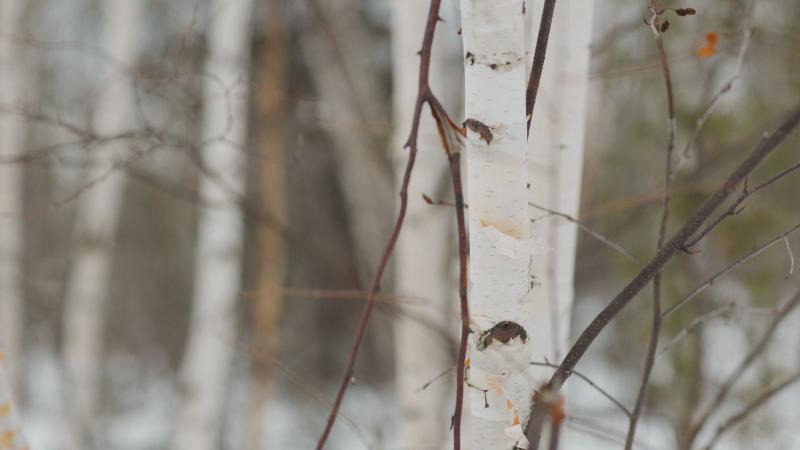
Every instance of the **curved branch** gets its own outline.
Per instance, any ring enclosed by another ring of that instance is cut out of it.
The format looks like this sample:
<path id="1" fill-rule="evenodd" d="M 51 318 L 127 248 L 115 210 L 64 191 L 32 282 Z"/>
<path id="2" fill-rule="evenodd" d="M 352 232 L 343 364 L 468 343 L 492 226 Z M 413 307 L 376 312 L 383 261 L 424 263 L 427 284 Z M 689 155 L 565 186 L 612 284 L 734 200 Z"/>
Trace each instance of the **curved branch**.
<path id="1" fill-rule="evenodd" d="M 800 106 L 796 106 L 775 132 L 764 137 L 750 154 L 730 175 L 716 192 L 703 203 L 681 228 L 627 286 L 623 288 L 583 331 L 547 384 L 548 389 L 559 390 L 572 373 L 574 368 L 598 336 L 604 329 L 676 254 L 684 250 L 689 239 L 759 164 L 767 156 L 773 152 L 800 123 Z M 531 449 L 537 449 L 546 415 L 544 407 L 534 402 L 529 421 L 526 427 L 525 434 L 531 444 Z"/>

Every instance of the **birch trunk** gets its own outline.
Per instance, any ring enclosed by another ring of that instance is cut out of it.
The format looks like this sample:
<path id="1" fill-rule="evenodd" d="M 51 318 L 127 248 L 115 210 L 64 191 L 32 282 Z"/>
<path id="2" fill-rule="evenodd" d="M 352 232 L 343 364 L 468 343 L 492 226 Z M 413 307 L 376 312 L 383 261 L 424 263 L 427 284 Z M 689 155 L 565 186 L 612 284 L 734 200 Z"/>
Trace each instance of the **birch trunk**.
<path id="1" fill-rule="evenodd" d="M 103 181 L 82 193 L 78 205 L 75 233 L 75 253 L 66 289 L 63 355 L 67 386 L 67 400 L 70 410 L 65 412 L 68 430 L 68 448 L 82 450 L 91 447 L 91 427 L 96 415 L 97 394 L 100 380 L 100 363 L 105 322 L 105 313 L 109 295 L 113 245 L 121 212 L 125 183 L 124 173 L 112 169 L 128 156 L 126 142 L 115 141 L 98 149 L 92 160 L 86 179 Z M 133 89 L 127 73 L 120 75 L 120 67 L 102 66 L 100 80 L 110 84 L 98 97 L 92 126 L 99 135 L 111 135 L 131 129 L 135 122 Z M 105 51 L 126 68 L 134 68 L 139 48 L 141 27 L 139 22 L 140 2 L 125 0 L 113 0 L 104 4 L 103 30 L 102 34 Z"/>
<path id="2" fill-rule="evenodd" d="M 0 163 L 0 244 L 0 348 L 6 355 L 8 366 L 8 381 L 13 393 L 18 393 L 21 373 L 21 344 L 24 325 L 24 293 L 21 269 L 24 237 L 22 223 L 23 163 L 10 163 L 12 159 L 24 151 L 25 125 L 22 119 L 11 111 L 4 111 L 0 117 L 0 159 L 7 160 Z M 0 100 L 3 108 L 14 109 L 21 107 L 19 98 L 24 91 L 25 63 L 23 53 L 10 36 L 18 34 L 26 2 L 18 0 L 7 0 L 2 2 L 0 14 L 3 37 L 0 46 Z"/>
<path id="3" fill-rule="evenodd" d="M 524 446 L 520 422 L 530 403 L 530 394 L 535 386 L 529 374 L 532 340 L 527 338 L 534 310 L 530 293 L 532 284 L 530 227 L 528 209 L 525 107 L 526 63 L 524 43 L 525 31 L 523 0 L 462 0 L 462 28 L 465 59 L 465 114 L 467 129 L 466 145 L 468 176 L 470 262 L 470 308 L 473 331 L 469 344 L 468 399 L 469 447 L 476 449 L 508 449 L 514 446 Z"/>
<path id="4" fill-rule="evenodd" d="M 453 385 L 442 379 L 419 392 L 420 388 L 452 364 L 454 349 L 445 338 L 453 334 L 456 301 L 452 287 L 450 246 L 454 221 L 451 209 L 427 205 L 421 194 L 443 199 L 449 191 L 448 163 L 440 143 L 434 123 L 427 115 L 423 117 L 418 140 L 419 149 L 412 182 L 409 188 L 407 219 L 395 250 L 396 291 L 402 297 L 421 299 L 422 303 L 401 304 L 404 313 L 395 320 L 395 343 L 397 392 L 401 410 L 403 448 L 443 448 L 446 439 L 452 405 L 448 400 Z M 429 0 L 393 0 L 392 5 L 394 136 L 392 142 L 396 180 L 401 180 L 408 156 L 408 149 L 404 148 L 410 129 L 418 83 L 419 59 L 418 53 L 426 21 Z M 456 86 L 460 75 L 452 73 L 460 69 L 457 64 L 458 51 L 440 46 L 433 51 L 431 78 L 434 90 L 451 113 L 454 95 L 447 95 L 449 87 Z M 451 37 L 457 31 L 444 26 L 457 23 L 446 15 L 449 10 L 443 9 L 445 20 L 440 34 Z M 448 61 L 452 53 L 456 61 Z M 440 44 L 453 39 L 441 39 Z"/>
<path id="5" fill-rule="evenodd" d="M 231 198 L 231 190 L 241 195 L 245 187 L 245 159 L 241 148 L 246 140 L 248 71 L 252 23 L 253 0 L 214 0 L 210 8 L 209 53 L 205 64 L 204 103 L 202 130 L 203 140 L 202 156 L 204 167 L 214 176 L 202 175 L 199 182 L 199 196 L 213 204 L 230 203 L 230 208 L 206 208 L 201 210 L 198 219 L 197 248 L 195 258 L 194 295 L 189 327 L 189 335 L 180 377 L 182 388 L 174 450 L 201 450 L 218 448 L 225 395 L 236 336 L 235 307 L 241 284 L 243 232 L 243 216 L 236 199 Z"/>
<path id="6" fill-rule="evenodd" d="M 529 145 L 529 175 L 532 186 L 532 202 L 577 218 L 579 208 L 581 187 L 589 65 L 594 3 L 575 0 L 559 0 L 555 10 L 548 46 L 547 57 L 533 116 Z M 534 361 L 559 361 L 568 348 L 569 330 L 574 291 L 574 270 L 578 228 L 572 223 L 556 218 L 536 221 L 531 232 L 542 239 L 547 252 L 533 260 L 533 269 L 542 285 L 533 291 L 535 310 L 533 315 L 535 323 L 529 336 L 537 343 L 532 356 Z M 542 6 L 538 1 L 528 12 L 529 30 L 528 49 L 534 49 Z"/>
<path id="7" fill-rule="evenodd" d="M 22 424 L 16 409 L 16 405 L 10 384 L 8 371 L 6 369 L 5 358 L 2 352 L 0 352 L 0 449 L 5 450 L 29 450 L 23 431 Z"/>
<path id="8" fill-rule="evenodd" d="M 258 156 L 259 191 L 262 209 L 282 223 L 286 223 L 286 215 L 283 154 L 285 142 L 283 128 L 287 125 L 284 98 L 288 90 L 287 69 L 287 41 L 283 0 L 269 0 L 264 35 L 265 41 L 261 63 L 256 103 L 259 111 L 258 123 L 263 124 L 258 141 L 261 151 Z M 254 356 L 255 363 L 251 371 L 251 394 L 248 407 L 247 449 L 260 450 L 264 447 L 265 410 L 269 396 L 270 384 L 270 362 L 278 349 L 279 327 L 278 320 L 281 313 L 283 299 L 281 291 L 283 285 L 285 261 L 282 231 L 274 227 L 260 226 L 257 232 L 259 251 L 259 265 L 252 307 L 253 320 L 252 325 Z"/>

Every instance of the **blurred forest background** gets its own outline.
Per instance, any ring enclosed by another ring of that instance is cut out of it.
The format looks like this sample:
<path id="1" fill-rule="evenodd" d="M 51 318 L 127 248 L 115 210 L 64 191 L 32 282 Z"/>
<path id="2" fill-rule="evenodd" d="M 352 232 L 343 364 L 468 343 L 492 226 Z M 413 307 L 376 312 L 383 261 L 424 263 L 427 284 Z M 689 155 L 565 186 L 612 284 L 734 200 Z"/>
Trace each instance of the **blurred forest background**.
<path id="1" fill-rule="evenodd" d="M 1 0 L 0 59 L 0 341 L 31 449 L 311 448 L 322 430 L 372 275 L 396 209 L 395 165 L 403 163 L 403 144 L 410 118 L 401 118 L 392 87 L 398 72 L 392 15 L 400 8 L 428 9 L 426 0 Z M 709 117 L 676 183 L 670 229 L 682 223 L 756 143 L 800 99 L 800 3 L 793 1 L 693 0 L 667 7 L 695 7 L 698 15 L 676 19 L 663 35 L 672 70 L 677 121 L 677 151 L 682 150 L 710 98 L 737 72 L 737 55 L 745 49 L 740 75 Z M 652 34 L 641 18 L 649 16 L 647 1 L 598 0 L 594 6 L 580 221 L 645 262 L 654 254 L 667 130 L 664 82 Z M 689 419 L 769 328 L 776 308 L 800 290 L 800 269 L 790 272 L 800 239 L 791 235 L 720 279 L 664 322 L 663 343 L 680 338 L 658 356 L 636 449 L 676 449 Z M 398 397 L 429 395 L 443 440 L 429 448 L 445 448 L 451 414 L 453 373 L 433 382 L 440 391 L 397 389 L 397 373 L 413 369 L 396 362 L 395 323 L 414 319 L 437 331 L 438 341 L 416 351 L 432 355 L 422 379 L 431 380 L 454 364 L 457 329 L 457 252 L 454 220 L 432 238 L 445 246 L 443 293 L 410 296 L 392 282 L 402 275 L 392 266 L 330 448 L 404 449 Z M 691 255 L 679 255 L 664 274 L 664 302 L 672 305 L 709 276 L 798 223 L 800 177 L 791 175 L 746 201 L 744 211 L 721 224 Z M 649 290 L 624 311 L 578 368 L 627 406 L 634 401 L 650 326 Z M 579 231 L 572 335 L 581 329 L 641 267 L 589 234 Z M 580 379 L 569 384 L 565 449 L 623 448 L 627 417 Z M 800 386 L 797 382 L 756 412 L 719 442 L 723 449 L 799 449 Z M 791 311 L 721 409 L 732 414 L 769 386 L 799 371 L 800 312 Z M 457 121 L 463 120 L 463 71 L 457 0 L 445 0 L 434 52 L 433 85 Z M 798 163 L 800 138 L 793 136 L 754 173 L 751 186 Z M 196 401 L 219 415 L 212 423 L 191 424 L 186 415 Z M 450 199 L 443 155 L 440 184 L 430 197 Z M 450 220 L 450 213 L 414 195 L 410 201 Z M 426 323 L 425 308 L 439 308 L 441 320 Z M 442 152 L 435 144 L 419 150 L 433 160 Z M 214 392 L 194 395 L 206 381 Z M 744 28 L 753 33 L 743 50 Z M 207 439 L 201 447 L 192 447 L 191 439 Z M 547 216 L 561 227 L 570 222 Z"/>

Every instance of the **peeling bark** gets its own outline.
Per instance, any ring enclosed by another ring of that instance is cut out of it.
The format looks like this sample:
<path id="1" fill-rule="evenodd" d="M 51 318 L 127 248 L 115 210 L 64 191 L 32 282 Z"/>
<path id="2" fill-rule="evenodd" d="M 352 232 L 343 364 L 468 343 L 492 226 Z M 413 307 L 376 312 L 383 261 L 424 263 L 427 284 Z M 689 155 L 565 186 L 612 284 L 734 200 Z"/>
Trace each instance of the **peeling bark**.
<path id="1" fill-rule="evenodd" d="M 462 28 L 465 56 L 465 118 L 483 126 L 467 126 L 466 144 L 468 179 L 470 262 L 470 308 L 473 331 L 469 345 L 469 369 L 467 378 L 470 406 L 468 415 L 470 431 L 468 447 L 478 449 L 506 449 L 525 446 L 520 425 L 529 403 L 529 395 L 534 387 L 529 376 L 531 340 L 521 338 L 527 335 L 532 316 L 531 277 L 530 266 L 532 249 L 528 209 L 525 102 L 526 85 L 523 0 L 462 0 Z"/>

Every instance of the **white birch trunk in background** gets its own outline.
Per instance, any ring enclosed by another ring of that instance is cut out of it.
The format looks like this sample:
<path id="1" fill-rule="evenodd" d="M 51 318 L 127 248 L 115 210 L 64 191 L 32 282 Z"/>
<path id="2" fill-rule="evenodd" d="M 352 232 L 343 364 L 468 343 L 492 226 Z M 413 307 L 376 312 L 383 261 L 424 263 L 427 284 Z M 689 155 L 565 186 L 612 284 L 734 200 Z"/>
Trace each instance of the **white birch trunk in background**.
<path id="1" fill-rule="evenodd" d="M 409 191 L 407 217 L 395 251 L 396 292 L 403 298 L 424 299 L 424 303 L 400 304 L 405 313 L 395 319 L 395 342 L 397 393 L 401 411 L 401 434 L 404 438 L 403 448 L 442 449 L 447 437 L 452 405 L 449 401 L 452 385 L 449 378 L 440 380 L 420 392 L 420 388 L 452 364 L 454 353 L 445 338 L 455 332 L 456 305 L 455 290 L 452 283 L 450 250 L 455 221 L 452 209 L 428 205 L 422 198 L 422 193 L 441 199 L 449 190 L 449 177 L 447 157 L 442 149 L 434 123 L 429 115 L 424 115 L 418 139 L 419 150 Z M 397 181 L 401 180 L 408 156 L 408 149 L 404 147 L 409 134 L 418 86 L 419 52 L 430 0 L 393 0 L 392 5 L 392 46 L 394 125 L 392 147 Z M 433 88 L 450 112 L 454 112 L 447 94 L 458 78 L 457 50 L 439 45 L 433 51 L 431 78 Z M 446 25 L 457 27 L 455 18 L 446 17 L 447 10 L 443 8 L 444 22 L 438 32 L 443 38 L 436 43 L 452 42 L 456 29 L 450 30 Z M 448 61 L 451 53 L 457 60 Z"/>
<path id="2" fill-rule="evenodd" d="M 16 405 L 9 380 L 9 375 L 6 369 L 5 358 L 2 352 L 0 352 L 0 449 L 5 450 L 29 450 L 23 431 L 22 423 L 16 409 Z"/>
<path id="3" fill-rule="evenodd" d="M 245 192 L 245 156 L 241 148 L 246 141 L 248 78 L 253 7 L 253 0 L 214 0 L 210 9 L 209 50 L 204 72 L 209 75 L 204 83 L 203 140 L 209 140 L 202 150 L 203 164 L 215 177 L 202 175 L 199 182 L 199 196 L 212 203 L 230 203 L 230 208 L 201 209 L 198 219 L 197 248 L 195 258 L 194 293 L 188 340 L 180 376 L 182 395 L 180 401 L 177 428 L 173 448 L 179 450 L 218 449 L 226 388 L 236 340 L 236 304 L 241 285 L 243 232 L 243 215 L 230 191 Z M 225 140 L 214 139 L 224 133 Z"/>
<path id="4" fill-rule="evenodd" d="M 97 393 L 100 385 L 100 362 L 103 350 L 106 304 L 109 300 L 109 293 L 113 246 L 121 213 L 125 182 L 124 173 L 117 169 L 108 176 L 110 168 L 130 157 L 125 141 L 115 141 L 97 149 L 92 156 L 86 180 L 103 180 L 83 193 L 79 199 L 75 232 L 75 251 L 66 290 L 63 352 L 68 410 L 64 414 L 68 429 L 68 447 L 77 450 L 89 449 L 91 440 L 91 427 L 96 418 Z M 140 2 L 125 0 L 111 0 L 104 3 L 103 29 L 101 42 L 106 52 L 125 67 L 101 66 L 99 79 L 109 87 L 99 91 L 93 118 L 93 129 L 100 135 L 111 135 L 132 129 L 135 125 L 135 99 L 129 73 L 119 71 L 134 68 L 141 39 Z"/>
<path id="5" fill-rule="evenodd" d="M 525 106 L 526 66 L 525 62 L 523 0 L 462 0 L 462 27 L 465 59 L 465 117 L 468 130 L 466 143 L 468 179 L 470 260 L 469 264 L 471 321 L 474 333 L 470 335 L 468 385 L 469 408 L 465 415 L 469 420 L 468 447 L 475 449 L 506 449 L 524 445 L 519 424 L 530 405 L 530 396 L 535 386 L 528 371 L 533 341 L 525 338 L 523 332 L 529 329 L 533 313 L 530 264 L 531 246 L 528 207 Z"/>
<path id="6" fill-rule="evenodd" d="M 21 344 L 24 325 L 24 292 L 21 268 L 24 237 L 22 224 L 23 172 L 23 162 L 13 163 L 4 161 L 24 152 L 25 124 L 21 117 L 7 110 L 21 108 L 20 101 L 24 94 L 25 60 L 19 46 L 10 36 L 18 34 L 25 3 L 20 0 L 4 0 L 0 9 L 1 31 L 3 35 L 0 41 L 0 106 L 7 111 L 0 112 L 0 160 L 0 203 L 0 268 L 0 348 L 7 356 L 9 381 L 12 392 L 19 393 L 21 368 Z"/>
<path id="7" fill-rule="evenodd" d="M 577 0 L 559 0 L 556 5 L 547 52 L 547 57 L 534 112 L 529 142 L 529 175 L 532 186 L 531 202 L 577 218 L 580 203 L 590 51 L 594 3 Z M 574 294 L 574 270 L 578 228 L 572 223 L 556 217 L 536 221 L 531 232 L 541 239 L 547 252 L 533 259 L 533 270 L 542 286 L 533 290 L 535 309 L 534 318 L 535 324 L 529 334 L 536 344 L 532 358 L 536 361 L 559 361 L 568 349 L 571 312 Z M 528 21 L 530 58 L 535 45 L 543 2 L 529 2 Z M 530 215 L 541 216 L 543 212 L 532 209 Z"/>

